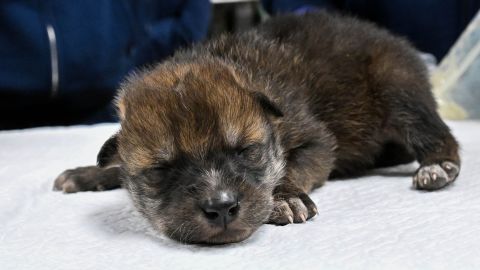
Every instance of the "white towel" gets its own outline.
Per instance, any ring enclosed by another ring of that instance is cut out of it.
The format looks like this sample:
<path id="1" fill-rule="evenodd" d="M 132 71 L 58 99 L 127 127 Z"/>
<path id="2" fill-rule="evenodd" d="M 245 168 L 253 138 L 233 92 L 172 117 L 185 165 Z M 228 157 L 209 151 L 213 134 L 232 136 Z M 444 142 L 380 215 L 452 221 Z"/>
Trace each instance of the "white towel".
<path id="1" fill-rule="evenodd" d="M 66 195 L 52 190 L 53 179 L 66 168 L 94 164 L 97 152 L 104 141 L 119 128 L 114 124 L 66 128 L 43 128 L 20 131 L 0 132 L 0 269 L 114 269 L 118 270 L 127 269 L 229 269 L 407 269 L 480 269 L 480 122 L 454 122 L 449 123 L 462 145 L 462 172 L 454 185 L 438 192 L 419 192 L 411 189 L 411 175 L 416 168 L 417 163 L 388 170 L 388 175 L 373 175 L 350 180 L 328 182 L 324 187 L 313 192 L 312 197 L 319 209 L 319 215 L 307 223 L 282 226 L 264 225 L 250 238 L 242 243 L 212 247 L 180 244 L 152 231 L 146 223 L 135 211 L 125 191 L 89 192 Z"/>

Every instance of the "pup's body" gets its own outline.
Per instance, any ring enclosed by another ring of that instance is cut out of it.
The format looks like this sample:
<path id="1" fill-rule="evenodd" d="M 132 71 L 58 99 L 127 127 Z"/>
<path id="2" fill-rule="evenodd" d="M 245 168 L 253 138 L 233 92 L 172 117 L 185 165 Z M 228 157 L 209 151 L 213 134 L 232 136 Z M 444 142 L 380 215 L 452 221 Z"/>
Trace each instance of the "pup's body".
<path id="1" fill-rule="evenodd" d="M 318 13 L 302 17 L 286 16 L 273 19 L 253 31 L 238 35 L 225 36 L 177 54 L 171 59 L 153 69 L 131 79 L 124 86 L 117 99 L 122 123 L 120 132 L 107 141 L 99 154 L 99 167 L 85 167 L 65 172 L 56 180 L 55 187 L 68 192 L 114 188 L 120 186 L 120 177 L 130 193 L 137 207 L 152 223 L 154 227 L 177 239 L 187 242 L 223 243 L 243 240 L 266 221 L 278 224 L 302 222 L 316 214 L 317 209 L 306 193 L 321 185 L 329 178 L 357 175 L 376 167 L 394 165 L 418 160 L 421 166 L 414 176 L 414 188 L 430 190 L 442 188 L 455 180 L 460 166 L 457 143 L 437 114 L 426 71 L 416 52 L 403 40 L 373 26 L 353 19 Z"/>

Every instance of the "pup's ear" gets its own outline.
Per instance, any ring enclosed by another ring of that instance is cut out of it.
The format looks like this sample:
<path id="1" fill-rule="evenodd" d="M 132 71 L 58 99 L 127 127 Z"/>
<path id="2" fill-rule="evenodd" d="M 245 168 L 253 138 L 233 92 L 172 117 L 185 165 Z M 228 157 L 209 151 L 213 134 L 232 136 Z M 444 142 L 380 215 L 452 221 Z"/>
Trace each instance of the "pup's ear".
<path id="1" fill-rule="evenodd" d="M 118 153 L 118 133 L 112 136 L 104 143 L 99 152 L 97 156 L 97 166 L 101 168 L 120 164 L 120 157 Z"/>
<path id="2" fill-rule="evenodd" d="M 272 102 L 267 96 L 262 93 L 258 92 L 254 92 L 254 97 L 260 104 L 263 109 L 269 113 L 270 113 L 277 117 L 283 117 L 283 112 L 279 109 L 277 105 Z"/>

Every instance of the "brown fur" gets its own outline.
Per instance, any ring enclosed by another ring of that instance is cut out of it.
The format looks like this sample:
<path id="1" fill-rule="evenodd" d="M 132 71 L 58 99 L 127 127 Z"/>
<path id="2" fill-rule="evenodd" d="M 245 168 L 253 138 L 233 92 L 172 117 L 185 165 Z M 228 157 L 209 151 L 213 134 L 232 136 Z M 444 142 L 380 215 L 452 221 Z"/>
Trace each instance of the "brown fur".
<path id="1" fill-rule="evenodd" d="M 205 61 L 202 65 L 189 63 L 158 68 L 151 71 L 141 78 L 134 77 L 131 84 L 126 83 L 120 95 L 118 103 L 124 104 L 125 116 L 119 136 L 120 154 L 123 160 L 130 160 L 128 164 L 132 169 L 151 167 L 160 159 L 172 160 L 178 152 L 187 153 L 193 157 L 200 158 L 206 155 L 209 148 L 224 143 L 234 147 L 242 140 L 244 144 L 263 142 L 266 135 L 263 120 L 259 117 L 262 113 L 261 109 L 249 95 L 244 94 L 248 92 L 238 84 L 230 70 L 218 63 L 209 63 Z M 217 122 L 213 121 L 205 122 L 205 119 L 215 120 L 219 115 L 223 116 Z M 230 106 L 229 103 L 242 104 L 240 107 Z M 195 89 L 194 94 L 187 89 Z M 195 77 L 202 73 L 202 78 Z M 160 107 L 156 104 L 165 104 Z"/>

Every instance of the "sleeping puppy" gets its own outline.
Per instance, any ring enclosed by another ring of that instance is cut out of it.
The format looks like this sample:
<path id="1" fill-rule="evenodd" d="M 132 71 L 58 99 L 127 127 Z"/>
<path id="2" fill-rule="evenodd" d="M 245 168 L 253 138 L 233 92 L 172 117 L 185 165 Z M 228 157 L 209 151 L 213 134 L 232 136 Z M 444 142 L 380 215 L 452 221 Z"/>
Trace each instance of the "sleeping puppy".
<path id="1" fill-rule="evenodd" d="M 372 25 L 352 18 L 321 13 L 302 16 L 285 16 L 272 19 L 254 30 L 239 35 L 227 35 L 178 53 L 170 59 L 149 70 L 128 78 L 121 88 L 116 101 L 121 122 L 121 129 L 105 143 L 98 155 L 98 165 L 67 170 L 56 179 L 55 188 L 68 193 L 81 191 L 113 189 L 122 186 L 128 190 L 136 207 L 150 222 L 155 229 L 174 239 L 187 243 L 228 243 L 244 240 L 264 223 L 284 224 L 304 222 L 317 214 L 317 207 L 307 194 L 324 183 L 327 179 L 360 175 L 370 169 L 418 161 L 421 165 L 413 176 L 413 187 L 423 190 L 436 190 L 451 184 L 459 174 L 460 162 L 457 142 L 436 112 L 436 105 L 431 93 L 427 72 L 417 53 L 406 41 Z"/>

